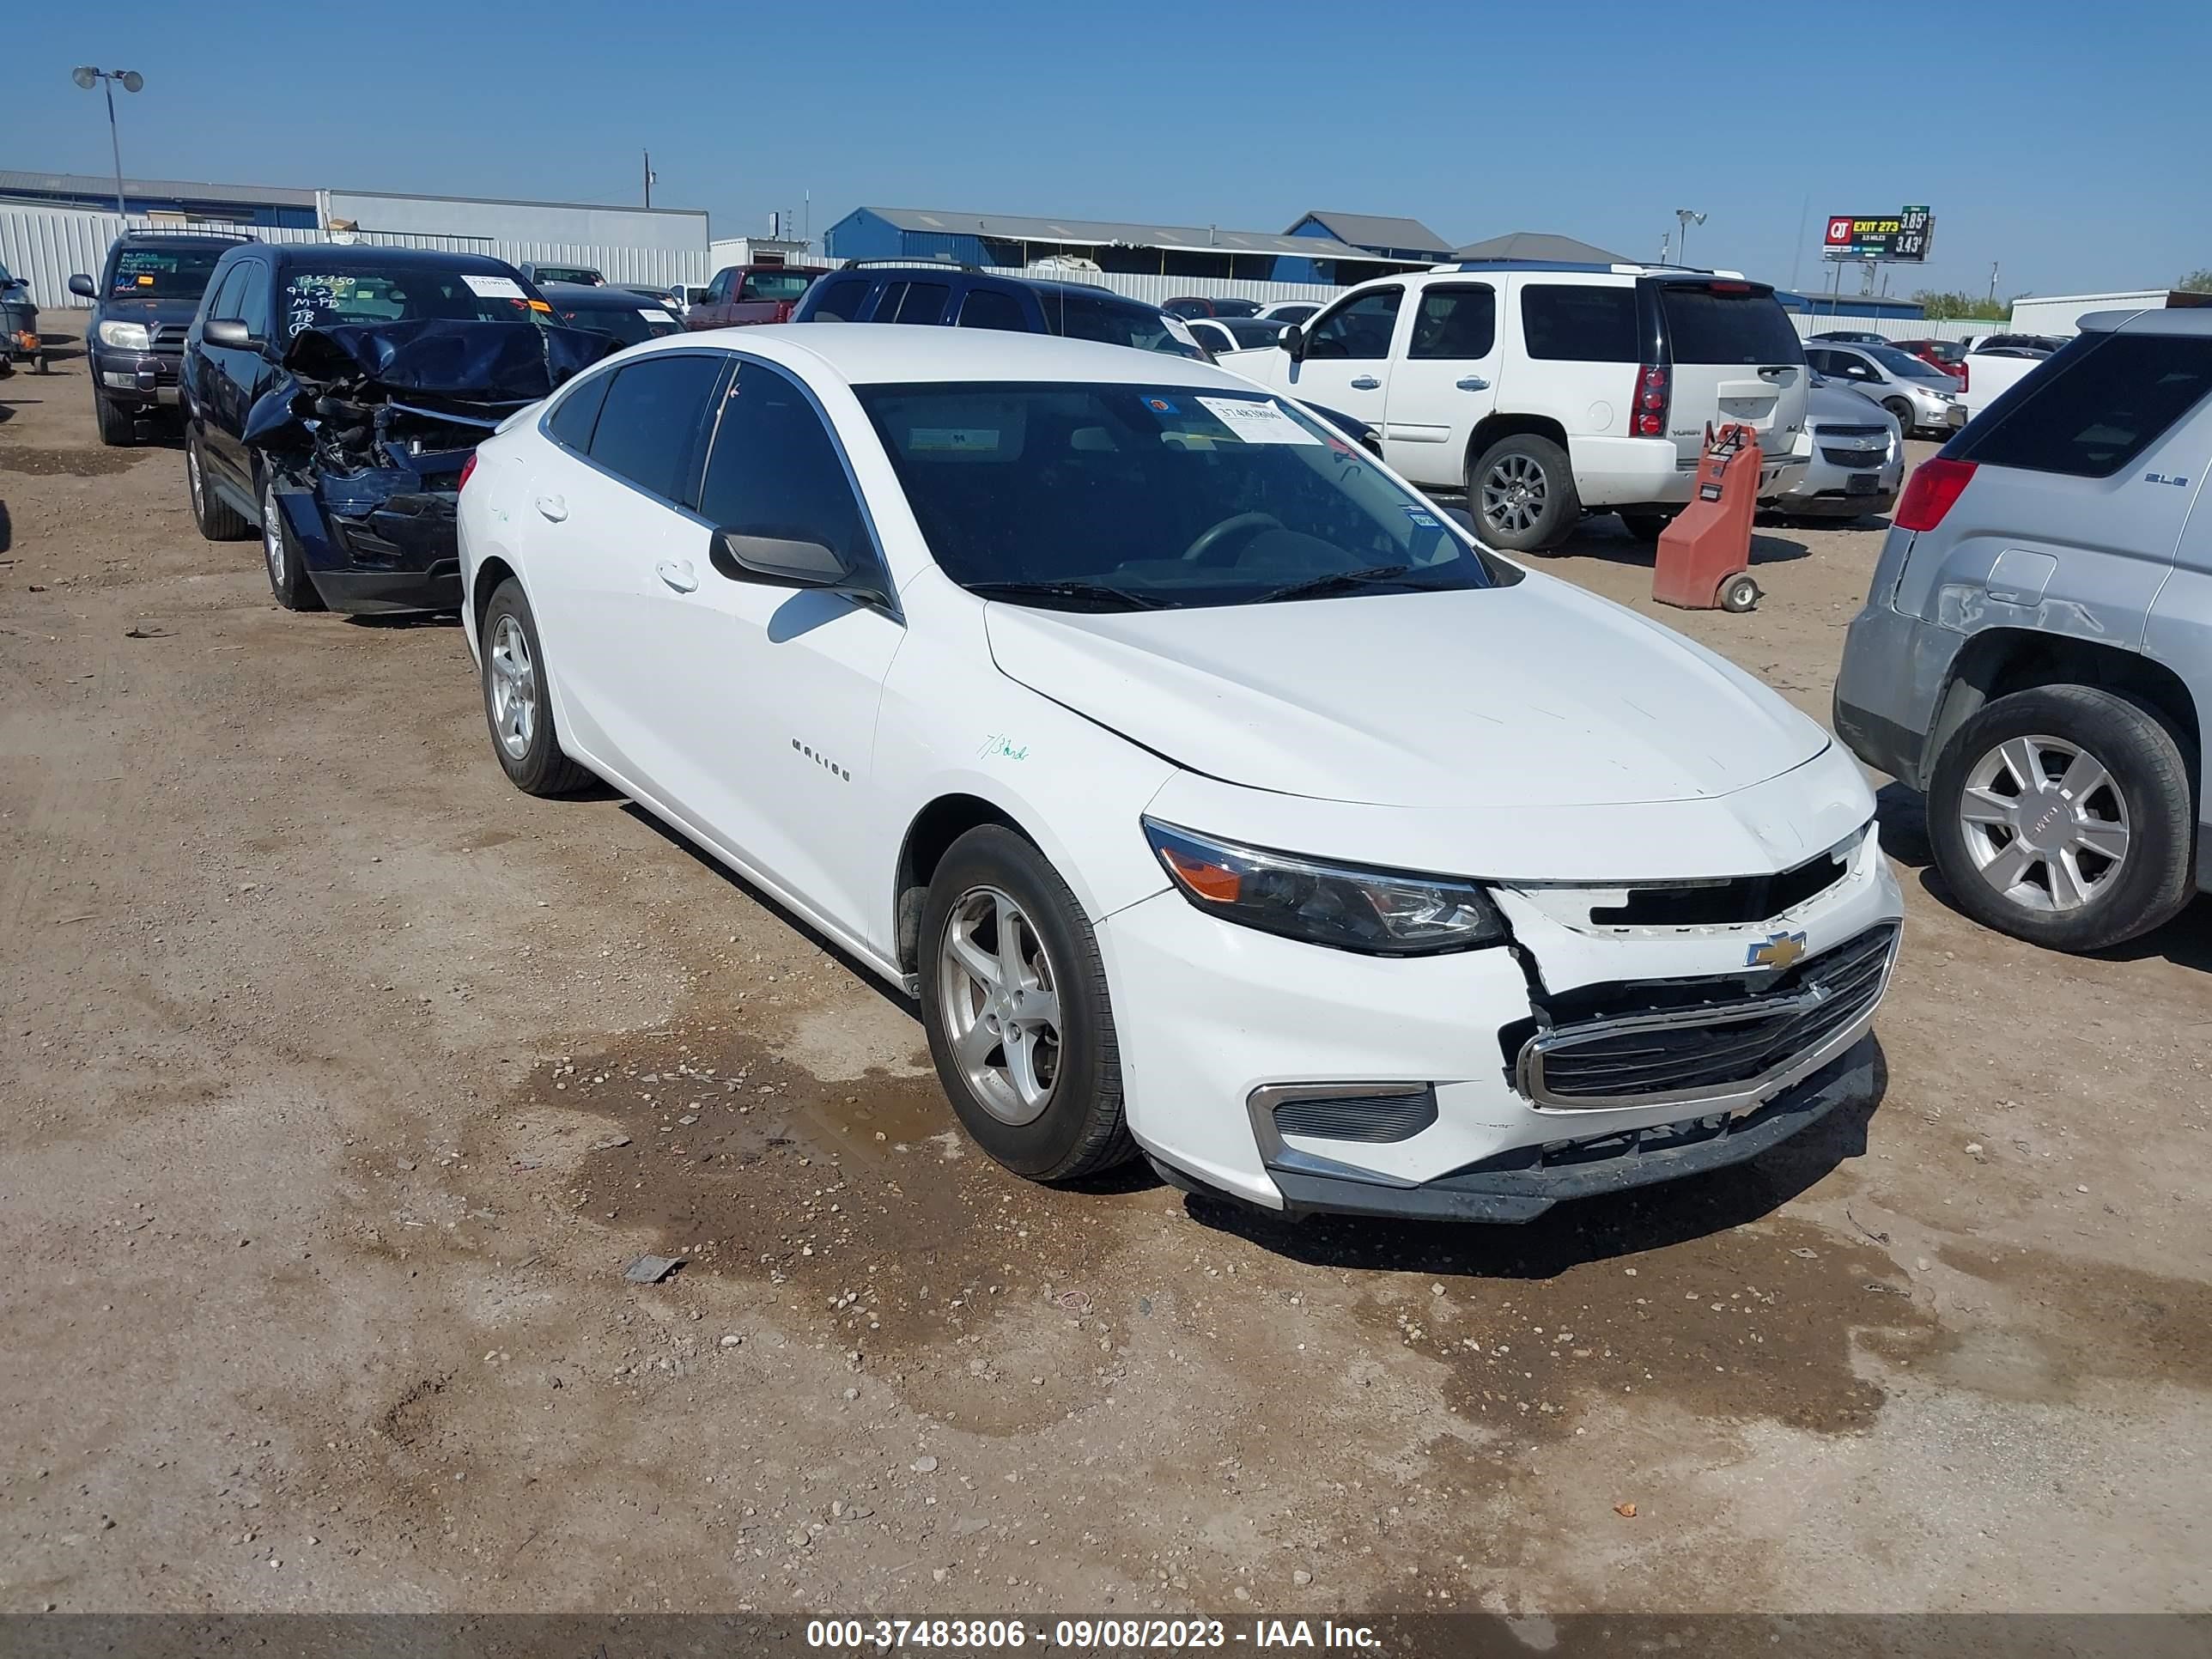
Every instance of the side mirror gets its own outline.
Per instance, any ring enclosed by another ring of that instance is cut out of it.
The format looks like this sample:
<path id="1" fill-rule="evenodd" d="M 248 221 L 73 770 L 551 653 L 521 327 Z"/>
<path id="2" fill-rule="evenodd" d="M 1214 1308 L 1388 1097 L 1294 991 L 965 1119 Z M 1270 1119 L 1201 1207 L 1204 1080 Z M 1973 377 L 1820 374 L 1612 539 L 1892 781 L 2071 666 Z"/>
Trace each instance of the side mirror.
<path id="1" fill-rule="evenodd" d="M 68 279 L 67 289 L 70 293 L 79 297 L 94 300 L 98 298 L 97 290 L 91 277 L 85 274 L 75 274 Z"/>
<path id="2" fill-rule="evenodd" d="M 251 349 L 258 344 L 246 323 L 237 319 L 213 319 L 204 325 L 202 337 L 207 345 L 224 348 Z"/>
<path id="3" fill-rule="evenodd" d="M 831 588 L 844 586 L 849 573 L 844 562 L 830 547 L 817 542 L 750 535 L 728 527 L 714 532 L 708 561 L 718 572 L 730 580 L 805 588 Z"/>
<path id="4" fill-rule="evenodd" d="M 1293 362 L 1303 362 L 1306 355 L 1307 343 L 1306 330 L 1300 325 L 1293 324 L 1286 326 L 1279 337 L 1279 343 Z"/>

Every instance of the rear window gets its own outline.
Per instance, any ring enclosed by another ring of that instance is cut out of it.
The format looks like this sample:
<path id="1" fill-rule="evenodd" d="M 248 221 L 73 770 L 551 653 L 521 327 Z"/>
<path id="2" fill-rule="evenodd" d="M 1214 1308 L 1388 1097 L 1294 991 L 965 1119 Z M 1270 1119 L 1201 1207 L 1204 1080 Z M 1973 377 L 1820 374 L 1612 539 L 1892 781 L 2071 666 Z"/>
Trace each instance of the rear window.
<path id="1" fill-rule="evenodd" d="M 803 270 L 751 271 L 743 277 L 738 296 L 741 301 L 794 301 L 803 295 L 812 279 L 811 274 Z"/>
<path id="2" fill-rule="evenodd" d="M 2212 339 L 2151 335 L 2109 334 L 2081 336 L 2005 393 L 1959 436 L 1945 452 L 1956 459 L 1989 465 L 2087 477 L 2110 477 L 2133 461 L 2212 392 Z"/>
<path id="3" fill-rule="evenodd" d="M 1536 359 L 1637 363 L 1642 362 L 1635 290 L 1625 286 L 1534 284 L 1524 287 L 1521 295 L 1523 332 L 1528 355 Z"/>
<path id="4" fill-rule="evenodd" d="M 1803 362 L 1803 348 L 1796 331 L 1770 292 L 1721 289 L 1668 283 L 1658 284 L 1661 309 L 1667 325 L 1673 361 L 1680 365 L 1781 365 Z"/>

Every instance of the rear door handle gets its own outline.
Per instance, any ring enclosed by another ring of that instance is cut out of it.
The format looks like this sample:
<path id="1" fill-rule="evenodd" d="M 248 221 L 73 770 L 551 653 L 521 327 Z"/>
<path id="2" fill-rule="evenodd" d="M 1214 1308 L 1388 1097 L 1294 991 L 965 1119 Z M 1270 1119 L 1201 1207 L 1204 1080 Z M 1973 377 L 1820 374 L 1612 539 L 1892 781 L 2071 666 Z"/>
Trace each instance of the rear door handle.
<path id="1" fill-rule="evenodd" d="M 1368 390 L 1378 388 L 1381 381 L 1373 376 L 1363 374 L 1352 380 L 1348 385 L 1353 389 Z"/>
<path id="2" fill-rule="evenodd" d="M 1491 382 L 1478 375 L 1468 375 L 1459 380 L 1455 383 L 1458 389 L 1473 392 L 1488 389 Z"/>
<path id="3" fill-rule="evenodd" d="M 535 506 L 541 515 L 550 521 L 559 522 L 566 519 L 568 513 L 564 499 L 558 495 L 544 495 L 536 498 Z"/>
<path id="4" fill-rule="evenodd" d="M 664 560 L 656 564 L 656 573 L 664 584 L 678 592 L 691 592 L 698 587 L 698 581 L 691 562 L 681 560 Z"/>

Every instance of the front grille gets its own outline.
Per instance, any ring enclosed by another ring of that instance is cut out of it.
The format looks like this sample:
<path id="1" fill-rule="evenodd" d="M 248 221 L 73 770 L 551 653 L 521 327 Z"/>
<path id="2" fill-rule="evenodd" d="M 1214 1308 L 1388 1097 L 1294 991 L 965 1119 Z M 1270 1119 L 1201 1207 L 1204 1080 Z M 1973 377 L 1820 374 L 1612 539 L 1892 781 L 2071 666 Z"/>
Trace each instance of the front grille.
<path id="1" fill-rule="evenodd" d="M 1289 1099 L 1274 1107 L 1273 1120 L 1279 1133 L 1371 1144 L 1388 1144 L 1411 1139 L 1437 1121 L 1438 1109 L 1433 1088 L 1401 1093 Z"/>
<path id="2" fill-rule="evenodd" d="M 1832 465 L 1851 469 L 1870 469 L 1882 465 L 1887 459 L 1887 448 L 1849 448 L 1823 445 L 1819 452 L 1823 459 Z"/>
<path id="3" fill-rule="evenodd" d="M 1539 1104 L 1575 1108 L 1644 1104 L 1749 1094 L 1823 1057 L 1874 1009 L 1885 988 L 1897 933 L 1895 927 L 1885 924 L 1795 968 L 1766 989 L 1746 997 L 1740 976 L 1711 981 L 1711 1000 L 1684 1001 L 1676 985 L 1666 1007 L 1655 1012 L 1626 1012 L 1540 1032 L 1521 1047 L 1517 1066 L 1519 1085 Z"/>
<path id="4" fill-rule="evenodd" d="M 158 352 L 182 353 L 189 325 L 172 323 L 155 325 L 150 335 L 150 349 Z"/>
<path id="5" fill-rule="evenodd" d="M 1886 424 L 1857 425 L 1828 424 L 1824 423 L 1815 428 L 1815 436 L 1820 439 L 1849 439 L 1874 441 L 1885 447 L 1891 430 Z"/>
<path id="6" fill-rule="evenodd" d="M 1589 914 L 1593 925 L 1677 927 L 1737 925 L 1764 921 L 1796 908 L 1844 878 L 1849 866 L 1843 858 L 1828 853 L 1780 874 L 1632 888 L 1620 905 L 1592 907 Z"/>

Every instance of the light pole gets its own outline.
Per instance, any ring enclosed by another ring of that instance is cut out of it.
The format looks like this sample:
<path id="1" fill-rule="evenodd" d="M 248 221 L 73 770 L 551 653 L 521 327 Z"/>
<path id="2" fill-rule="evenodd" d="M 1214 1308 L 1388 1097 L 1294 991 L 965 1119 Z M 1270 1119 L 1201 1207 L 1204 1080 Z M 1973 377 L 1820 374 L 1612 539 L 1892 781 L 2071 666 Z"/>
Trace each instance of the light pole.
<path id="1" fill-rule="evenodd" d="M 143 76 L 136 70 L 115 71 L 80 65 L 72 71 L 72 78 L 81 88 L 90 90 L 96 82 L 104 82 L 115 173 L 117 210 L 119 216 L 126 214 L 126 210 L 112 90 L 114 83 L 119 82 L 127 92 L 136 94 L 144 85 Z"/>
<path id="2" fill-rule="evenodd" d="M 1702 225 L 1709 216 L 1705 212 L 1678 208 L 1674 212 L 1680 228 L 1675 248 L 1675 258 L 1680 264 L 1686 266 L 1686 243 L 1688 229 L 1692 223 Z"/>

